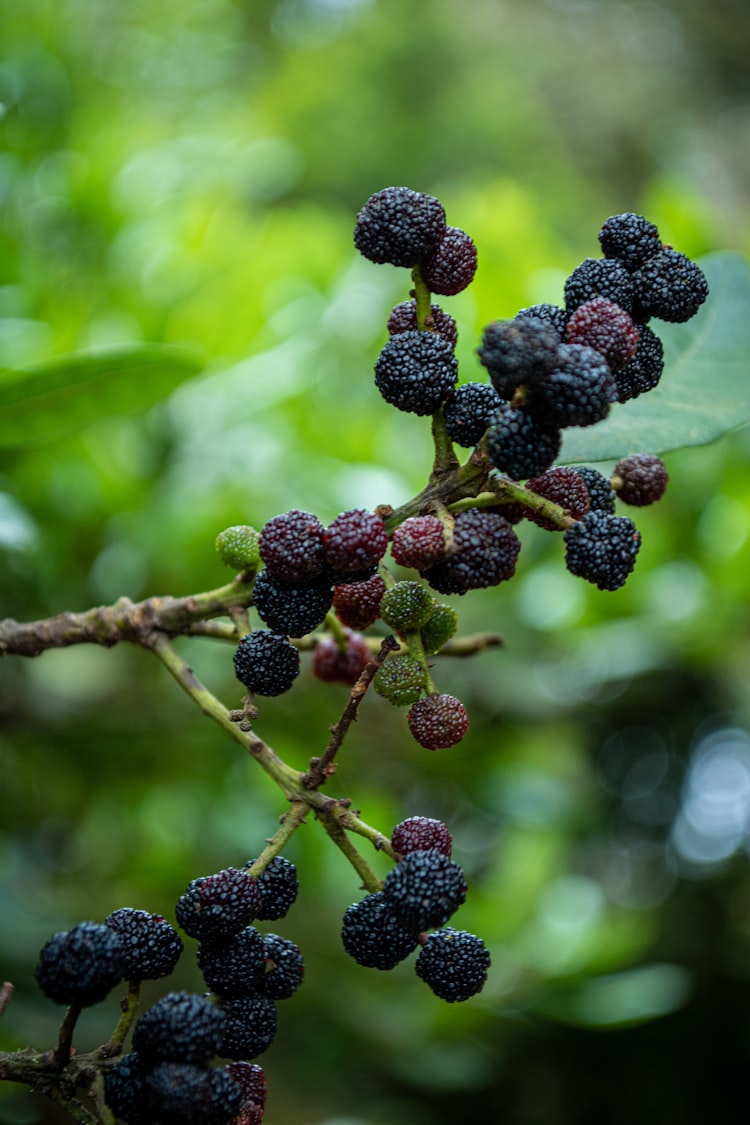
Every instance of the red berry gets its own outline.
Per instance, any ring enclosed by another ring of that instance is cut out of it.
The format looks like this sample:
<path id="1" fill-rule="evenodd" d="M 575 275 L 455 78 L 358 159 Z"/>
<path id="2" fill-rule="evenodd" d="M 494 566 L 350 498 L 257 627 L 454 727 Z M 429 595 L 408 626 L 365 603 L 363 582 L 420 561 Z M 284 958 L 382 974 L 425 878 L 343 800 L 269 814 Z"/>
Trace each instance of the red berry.
<path id="1" fill-rule="evenodd" d="M 416 301 L 412 299 L 400 303 L 393 308 L 387 323 L 388 333 L 392 336 L 407 331 L 417 331 Z M 433 331 L 444 338 L 454 347 L 457 342 L 457 330 L 455 320 L 436 304 L 432 303 L 425 329 Z"/>
<path id="2" fill-rule="evenodd" d="M 326 561 L 336 570 L 344 572 L 354 572 L 364 570 L 377 564 L 386 552 L 388 540 L 382 520 L 375 513 L 361 509 L 352 509 L 339 514 L 322 534 Z"/>
<path id="3" fill-rule="evenodd" d="M 385 592 L 385 583 L 380 575 L 376 574 L 363 581 L 338 585 L 334 591 L 333 608 L 342 623 L 352 629 L 360 631 L 370 626 L 379 616 L 380 603 Z"/>
<path id="4" fill-rule="evenodd" d="M 391 551 L 394 561 L 405 567 L 423 570 L 442 560 L 445 554 L 445 544 L 442 524 L 438 517 L 433 515 L 425 515 L 408 518 L 394 530 L 392 540 Z"/>
<path id="5" fill-rule="evenodd" d="M 566 329 L 566 336 L 569 343 L 589 346 L 602 355 L 613 372 L 625 366 L 634 355 L 638 345 L 639 333 L 629 314 L 617 304 L 603 297 L 597 297 L 582 304 L 571 314 Z"/>
<path id="6" fill-rule="evenodd" d="M 335 639 L 327 637 L 318 642 L 315 649 L 312 669 L 313 675 L 322 681 L 353 685 L 358 679 L 362 671 L 372 657 L 365 639 L 360 633 L 350 633 L 347 629 L 347 641 L 345 649 L 341 649 Z"/>
<path id="7" fill-rule="evenodd" d="M 527 482 L 528 489 L 560 506 L 576 519 L 580 519 L 590 508 L 590 499 L 588 490 L 580 475 L 572 469 L 563 467 L 556 467 L 547 470 L 538 477 Z M 530 521 L 547 530 L 554 531 L 565 530 L 557 524 L 531 509 L 526 507 L 525 514 Z"/>
<path id="8" fill-rule="evenodd" d="M 433 750 L 451 747 L 461 741 L 469 727 L 469 720 L 464 705 L 457 698 L 447 694 L 436 694 L 418 700 L 410 709 L 407 715 L 407 719 L 412 735 L 418 743 L 428 749 Z"/>
<path id="9" fill-rule="evenodd" d="M 646 506 L 659 500 L 664 493 L 668 482 L 668 475 L 663 461 L 658 456 L 647 454 L 638 454 L 622 459 L 616 466 L 614 471 L 615 485 L 618 497 L 628 504 L 635 506 Z"/>
<path id="10" fill-rule="evenodd" d="M 475 245 L 470 236 L 462 229 L 449 226 L 440 242 L 432 254 L 422 265 L 423 277 L 431 291 L 443 295 L 455 295 L 467 287 L 473 279 L 477 268 L 477 253 Z"/>
<path id="11" fill-rule="evenodd" d="M 414 816 L 407 819 L 397 825 L 392 832 L 391 841 L 393 848 L 402 855 L 417 850 L 435 849 L 439 851 L 447 857 L 451 857 L 452 845 L 452 838 L 445 824 L 441 820 L 419 816 Z"/>

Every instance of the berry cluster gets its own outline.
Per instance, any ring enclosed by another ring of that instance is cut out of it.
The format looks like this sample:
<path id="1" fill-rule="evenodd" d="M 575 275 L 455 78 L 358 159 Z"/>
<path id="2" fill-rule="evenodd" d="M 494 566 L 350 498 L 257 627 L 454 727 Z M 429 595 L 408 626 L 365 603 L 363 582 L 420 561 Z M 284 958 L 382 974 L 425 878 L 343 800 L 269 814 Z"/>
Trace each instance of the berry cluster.
<path id="1" fill-rule="evenodd" d="M 440 821 L 423 817 L 412 817 L 395 827 L 391 842 L 401 858 L 383 882 L 382 889 L 351 905 L 345 913 L 342 928 L 342 939 L 346 952 L 363 966 L 389 971 L 421 946 L 415 967 L 417 974 L 438 997 L 450 1002 L 465 1000 L 480 991 L 486 980 L 491 957 L 481 939 L 465 931 L 457 931 L 445 925 L 465 899 L 466 884 L 461 867 L 450 859 L 452 843 L 447 827 Z"/>

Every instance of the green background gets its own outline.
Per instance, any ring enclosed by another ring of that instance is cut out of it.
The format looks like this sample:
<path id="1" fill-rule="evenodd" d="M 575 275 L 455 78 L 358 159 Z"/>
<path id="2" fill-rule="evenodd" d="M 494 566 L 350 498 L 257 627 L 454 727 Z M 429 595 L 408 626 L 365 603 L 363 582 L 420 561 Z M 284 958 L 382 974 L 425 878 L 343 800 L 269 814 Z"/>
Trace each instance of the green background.
<path id="1" fill-rule="evenodd" d="M 613 0 L 434 0 L 429 6 L 394 0 L 159 0 L 28 0 L 0 9 L 0 367 L 25 368 L 82 349 L 121 348 L 116 377 L 30 410 L 0 401 L 0 615 L 22 620 L 153 593 L 189 594 L 226 580 L 212 544 L 220 529 L 302 507 L 329 521 L 344 508 L 403 502 L 423 485 L 431 458 L 429 423 L 386 407 L 371 382 L 389 308 L 408 294 L 407 272 L 361 260 L 352 249 L 353 217 L 373 190 L 396 183 L 437 194 L 480 251 L 476 284 L 443 304 L 458 322 L 461 378 L 482 378 L 475 350 L 483 325 L 538 300 L 561 301 L 564 278 L 583 257 L 598 255 L 597 231 L 608 214 L 635 209 L 657 223 L 665 241 L 691 255 L 750 246 L 749 8 L 740 0 L 617 3 Z M 266 1055 L 269 1125 L 437 1125 L 465 1118 L 533 1125 L 711 1120 L 718 1104 L 745 1107 L 750 1036 L 750 718 L 747 693 L 750 508 L 747 431 L 740 429 L 712 445 L 667 454 L 670 485 L 662 504 L 634 513 L 644 541 L 634 577 L 618 593 L 599 593 L 565 571 L 561 538 L 524 524 L 516 579 L 456 601 L 463 631 L 496 628 L 508 644 L 468 661 L 437 661 L 436 683 L 466 702 L 472 726 L 460 747 L 432 755 L 409 740 L 404 713 L 368 697 L 330 787 L 385 832 L 409 814 L 447 821 L 471 888 L 454 924 L 484 936 L 494 962 L 484 993 L 461 1006 L 437 1001 L 406 963 L 388 975 L 354 965 L 339 945 L 341 915 L 360 894 L 356 876 L 311 819 L 287 849 L 300 870 L 300 899 L 278 929 L 304 949 L 305 985 L 280 1011 L 279 1035 Z M 33 985 L 36 954 L 50 933 L 127 904 L 172 916 L 188 880 L 255 856 L 285 809 L 271 783 L 181 695 L 149 655 L 124 646 L 110 651 L 81 647 L 0 666 L 0 973 L 17 987 L 0 1027 L 3 1048 L 52 1045 L 60 1015 Z M 263 703 L 257 731 L 298 769 L 322 749 L 347 691 L 315 682 L 306 664 L 292 693 Z M 197 639 L 179 646 L 228 707 L 241 702 L 227 646 Z M 9 1084 L 0 1089 L 0 1120 L 21 1125 L 61 1120 L 50 1105 Z M 81 1048 L 103 1041 L 117 1013 L 116 996 L 81 1018 Z M 190 943 L 170 986 L 202 990 Z M 710 413 L 716 391 L 710 365 L 691 392 Z M 172 345 L 173 367 L 151 367 L 155 352 L 136 345 Z"/>

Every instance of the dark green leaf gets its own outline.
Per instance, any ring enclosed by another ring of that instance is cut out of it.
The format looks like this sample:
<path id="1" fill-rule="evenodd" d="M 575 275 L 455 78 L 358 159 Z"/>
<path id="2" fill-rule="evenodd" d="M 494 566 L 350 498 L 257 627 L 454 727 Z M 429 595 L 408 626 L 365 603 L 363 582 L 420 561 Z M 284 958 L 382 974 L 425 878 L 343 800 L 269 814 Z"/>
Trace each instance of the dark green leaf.
<path id="1" fill-rule="evenodd" d="M 27 369 L 0 371 L 0 446 L 11 447 L 51 440 L 78 429 L 95 420 L 112 414 L 144 411 L 202 368 L 203 362 L 196 354 L 175 346 L 147 344 L 100 349 L 63 356 Z"/>
<path id="2" fill-rule="evenodd" d="M 705 444 L 750 421 L 750 268 L 739 253 L 723 252 L 707 255 L 700 262 L 711 288 L 706 302 L 695 317 L 683 324 L 667 324 L 657 320 L 651 326 L 664 343 L 665 371 L 656 389 L 626 403 L 614 406 L 607 420 L 589 428 L 572 428 L 566 431 L 560 461 L 570 463 L 615 460 L 635 452 L 661 453 L 686 446 Z"/>

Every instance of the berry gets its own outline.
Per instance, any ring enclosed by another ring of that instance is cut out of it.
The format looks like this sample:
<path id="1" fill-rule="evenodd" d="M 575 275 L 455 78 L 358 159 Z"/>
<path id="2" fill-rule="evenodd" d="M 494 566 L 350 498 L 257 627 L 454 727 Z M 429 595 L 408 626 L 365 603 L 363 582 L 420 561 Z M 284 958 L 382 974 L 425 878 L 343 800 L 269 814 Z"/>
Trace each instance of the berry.
<path id="1" fill-rule="evenodd" d="M 637 349 L 639 334 L 629 314 L 608 299 L 600 297 L 584 303 L 572 313 L 566 329 L 567 339 L 569 343 L 589 346 L 601 354 L 613 372 L 622 368 L 634 355 Z"/>
<path id="2" fill-rule="evenodd" d="M 386 877 L 382 892 L 385 900 L 406 928 L 410 928 L 418 932 L 443 925 L 465 900 L 466 884 L 461 867 L 437 849 L 415 850 L 404 856 Z"/>
<path id="3" fill-rule="evenodd" d="M 422 264 L 423 279 L 431 291 L 443 295 L 455 295 L 467 287 L 473 280 L 477 266 L 477 252 L 474 242 L 466 232 L 461 229 L 448 226 L 444 235 L 433 252 Z"/>
<path id="4" fill-rule="evenodd" d="M 178 1061 L 163 1061 L 155 1066 L 147 1075 L 145 1085 L 149 1108 L 156 1119 L 164 1125 L 228 1125 L 242 1104 L 242 1088 L 224 1068 L 212 1069 Z"/>
<path id="5" fill-rule="evenodd" d="M 481 362 L 487 370 L 493 385 L 501 398 L 511 399 L 519 386 L 533 384 L 544 378 L 556 365 L 560 336 L 548 322 L 532 317 L 523 317 L 512 320 L 494 321 L 485 328 L 478 354 Z"/>
<path id="6" fill-rule="evenodd" d="M 228 868 L 216 874 L 192 880 L 176 905 L 176 915 L 178 923 L 185 932 L 201 941 L 223 941 L 238 933 L 256 917 L 261 906 L 261 894 L 256 881 L 246 869 Z"/>
<path id="7" fill-rule="evenodd" d="M 619 461 L 615 467 L 613 476 L 617 494 L 625 503 L 635 506 L 647 506 L 659 500 L 663 495 L 668 482 L 668 475 L 663 461 L 658 456 L 647 454 L 636 454 Z"/>
<path id="8" fill-rule="evenodd" d="M 426 982 L 436 996 L 449 1002 L 463 1001 L 481 991 L 486 981 L 490 962 L 490 955 L 481 939 L 470 933 L 446 927 L 430 934 L 420 952 L 415 965 L 417 975 Z"/>
<path id="9" fill-rule="evenodd" d="M 457 613 L 451 606 L 440 603 L 433 603 L 433 611 L 428 621 L 419 632 L 425 654 L 429 655 L 437 653 L 454 635 L 457 629 Z"/>
<path id="10" fill-rule="evenodd" d="M 442 559 L 446 550 L 442 523 L 438 517 L 431 515 L 409 517 L 393 531 L 391 550 L 394 561 L 404 567 L 422 570 Z"/>
<path id="11" fill-rule="evenodd" d="M 708 295 L 708 286 L 705 276 L 696 263 L 683 254 L 667 247 L 647 260 L 633 275 L 637 313 L 644 320 L 651 316 L 673 323 L 682 323 L 693 317 Z"/>
<path id="12" fill-rule="evenodd" d="M 224 1069 L 241 1086 L 243 1094 L 243 1100 L 240 1110 L 237 1115 L 232 1121 L 231 1125 L 259 1125 L 262 1120 L 266 1097 L 267 1086 L 264 1072 L 258 1064 L 240 1061 L 227 1063 Z"/>
<path id="13" fill-rule="evenodd" d="M 36 980 L 45 995 L 55 1003 L 87 1007 L 102 1001 L 116 984 L 123 980 L 126 964 L 126 955 L 119 937 L 109 926 L 84 921 L 68 931 L 58 932 L 51 936 L 41 950 L 35 972 Z"/>
<path id="14" fill-rule="evenodd" d="M 563 308 L 550 304 L 539 304 L 520 310 L 515 316 L 514 320 L 534 318 L 542 321 L 550 326 L 557 333 L 559 343 L 565 339 L 566 326 L 568 318 L 568 312 Z"/>
<path id="15" fill-rule="evenodd" d="M 204 942 L 198 947 L 197 962 L 208 989 L 221 995 L 236 996 L 255 996 L 260 992 L 264 968 L 264 956 L 263 937 L 254 927 L 248 926 L 227 940 L 215 943 Z"/>
<path id="16" fill-rule="evenodd" d="M 361 509 L 352 509 L 339 514 L 324 532 L 324 543 L 326 559 L 329 565 L 342 572 L 354 572 L 363 570 L 378 563 L 385 553 L 388 541 L 382 520 L 375 513 Z"/>
<path id="17" fill-rule="evenodd" d="M 260 537 L 258 532 L 254 528 L 244 525 L 238 525 L 226 529 L 217 536 L 215 543 L 216 549 L 223 563 L 236 570 L 243 570 L 256 571 L 260 565 L 259 541 Z"/>
<path id="18" fill-rule="evenodd" d="M 414 703 L 407 715 L 407 720 L 412 736 L 422 746 L 431 750 L 447 748 L 455 745 L 462 740 L 469 726 L 469 719 L 464 705 L 454 696 L 446 694 L 433 694 Z"/>
<path id="19" fill-rule="evenodd" d="M 159 999 L 138 1020 L 133 1035 L 133 1047 L 148 1066 L 161 1061 L 174 1061 L 205 1064 L 218 1053 L 224 1024 L 224 1016 L 221 1009 L 203 997 L 185 992 L 171 992 Z"/>
<path id="20" fill-rule="evenodd" d="M 614 514 L 616 497 L 610 481 L 604 475 L 594 468 L 585 466 L 577 466 L 574 471 L 583 481 L 589 493 L 589 509 Z"/>
<path id="21" fill-rule="evenodd" d="M 376 263 L 388 263 L 403 267 L 411 267 L 420 262 L 432 252 L 445 234 L 446 222 L 443 206 L 435 197 L 403 187 L 388 187 L 373 194 L 358 213 L 354 233 L 354 245 L 365 257 Z"/>
<path id="22" fill-rule="evenodd" d="M 148 1072 L 138 1052 L 132 1052 L 119 1058 L 105 1076 L 105 1100 L 114 1116 L 130 1125 L 150 1125 L 154 1118 L 147 1105 L 145 1081 Z"/>
<path id="23" fill-rule="evenodd" d="M 639 341 L 634 355 L 626 365 L 615 373 L 616 393 L 619 402 L 624 402 L 652 389 L 657 385 L 663 371 L 664 363 L 663 345 L 659 337 L 646 325 L 640 325 L 639 330 Z"/>
<path id="24" fill-rule="evenodd" d="M 255 917 L 259 920 L 277 920 L 284 917 L 296 899 L 299 884 L 295 864 L 281 856 L 275 856 L 262 873 L 255 877 L 261 896 L 261 905 Z M 257 860 L 251 858 L 246 866 L 251 869 Z"/>
<path id="25" fill-rule="evenodd" d="M 332 604 L 333 592 L 330 584 L 321 580 L 304 583 L 287 583 L 274 578 L 265 567 L 257 576 L 253 588 L 253 602 L 260 617 L 272 632 L 293 637 L 300 637 L 314 630 L 322 623 Z"/>
<path id="26" fill-rule="evenodd" d="M 590 508 L 590 499 L 588 490 L 581 476 L 573 469 L 562 467 L 547 469 L 542 475 L 527 482 L 527 489 L 562 507 L 566 513 L 576 519 L 580 519 Z M 529 520 L 546 530 L 555 531 L 563 530 L 559 525 L 531 508 L 525 508 L 525 514 Z"/>
<path id="27" fill-rule="evenodd" d="M 412 299 L 400 303 L 393 308 L 387 323 L 388 332 L 392 336 L 407 331 L 416 331 L 418 327 L 416 308 L 416 301 Z M 433 303 L 430 308 L 430 313 L 426 321 L 425 328 L 438 334 L 455 347 L 458 338 L 455 320 L 437 305 Z"/>
<path id="28" fill-rule="evenodd" d="M 314 676 L 324 682 L 339 683 L 349 686 L 353 686 L 371 659 L 371 654 L 366 640 L 360 633 L 345 631 L 346 643 L 344 649 L 340 648 L 337 640 L 332 637 L 325 637 L 317 642 L 314 652 L 312 670 Z"/>
<path id="29" fill-rule="evenodd" d="M 271 575 L 283 581 L 294 582 L 303 582 L 320 575 L 324 567 L 323 538 L 323 526 L 314 514 L 294 509 L 286 513 L 272 517 L 265 525 L 260 534 L 259 551 L 263 562 Z"/>
<path id="30" fill-rule="evenodd" d="M 628 312 L 632 311 L 634 296 L 634 285 L 629 272 L 622 263 L 615 259 L 609 258 L 593 259 L 588 257 L 575 269 L 565 282 L 564 291 L 566 311 L 570 313 L 581 305 L 595 298 L 604 297 L 618 305 Z"/>
<path id="31" fill-rule="evenodd" d="M 277 1015 L 274 1003 L 264 996 L 226 998 L 222 1000 L 221 1006 L 225 1016 L 224 1035 L 219 1053 L 222 1057 L 249 1061 L 261 1054 L 271 1045 L 275 1036 L 277 1024 Z"/>
<path id="32" fill-rule="evenodd" d="M 618 259 L 630 272 L 637 270 L 649 258 L 660 251 L 662 247 L 661 240 L 657 227 L 640 215 L 628 212 L 609 217 L 604 223 L 598 235 L 602 251 L 606 257 Z"/>
<path id="33" fill-rule="evenodd" d="M 378 670 L 373 679 L 373 686 L 376 692 L 395 706 L 405 706 L 414 703 L 419 697 L 424 687 L 425 679 L 425 669 L 417 660 L 405 653 L 391 653 Z"/>
<path id="34" fill-rule="evenodd" d="M 342 623 L 353 630 L 365 630 L 378 619 L 380 602 L 385 591 L 385 584 L 380 574 L 375 574 L 366 580 L 351 584 L 341 584 L 334 587 L 333 608 Z"/>
<path id="35" fill-rule="evenodd" d="M 487 440 L 488 454 L 495 467 L 502 473 L 514 480 L 523 480 L 540 474 L 552 465 L 560 450 L 561 438 L 560 428 L 544 426 L 526 410 L 504 405 L 491 416 Z"/>
<path id="36" fill-rule="evenodd" d="M 162 916 L 130 908 L 122 908 L 108 915 L 104 924 L 116 933 L 120 940 L 125 956 L 124 978 L 130 981 L 140 981 L 150 979 L 158 979 L 171 974 L 183 949 L 183 943 L 176 931 Z"/>
<path id="37" fill-rule="evenodd" d="M 458 386 L 448 399 L 444 408 L 444 417 L 447 431 L 451 440 L 463 447 L 470 448 L 477 444 L 485 432 L 492 414 L 503 402 L 494 387 L 486 383 L 470 382 Z"/>
<path id="38" fill-rule="evenodd" d="M 441 562 L 424 571 L 423 576 L 433 588 L 444 594 L 463 594 L 471 589 L 493 586 L 512 577 L 520 549 L 520 542 L 508 521 L 497 512 L 474 508 L 458 513 L 454 526 L 454 551 Z"/>
<path id="39" fill-rule="evenodd" d="M 291 997 L 302 982 L 304 974 L 304 964 L 300 950 L 293 942 L 276 934 L 268 933 L 263 938 L 265 972 L 261 980 L 262 993 L 269 999 L 278 1001 Z"/>
<path id="40" fill-rule="evenodd" d="M 375 383 L 385 401 L 403 411 L 422 416 L 434 413 L 451 392 L 458 378 L 457 362 L 451 345 L 445 338 L 434 332 L 407 331 L 390 337 L 375 362 Z"/>
<path id="41" fill-rule="evenodd" d="M 615 383 L 606 360 L 592 348 L 576 344 L 560 345 L 558 366 L 543 383 L 527 389 L 525 408 L 541 426 L 548 428 L 591 425 L 606 418 L 616 397 Z"/>
<path id="42" fill-rule="evenodd" d="M 402 961 L 417 947 L 418 939 L 416 931 L 402 923 L 391 908 L 382 892 L 376 892 L 349 906 L 345 913 L 342 928 L 342 939 L 345 951 L 359 964 L 365 967 L 389 970 Z"/>
<path id="43" fill-rule="evenodd" d="M 299 672 L 300 664 L 299 653 L 286 637 L 264 630 L 256 630 L 242 638 L 234 655 L 234 665 L 237 678 L 253 693 L 265 696 L 275 696 L 288 691 Z"/>
<path id="44" fill-rule="evenodd" d="M 428 622 L 433 610 L 433 599 L 425 587 L 415 581 L 403 581 L 397 583 L 386 591 L 380 606 L 380 616 L 386 625 L 401 635 L 419 630 Z"/>
<path id="45" fill-rule="evenodd" d="M 566 554 L 566 566 L 570 572 L 596 585 L 599 589 L 614 591 L 623 585 L 634 566 L 637 553 L 640 546 L 640 534 L 630 519 L 592 510 L 565 532 Z"/>
<path id="46" fill-rule="evenodd" d="M 413 816 L 401 822 L 394 828 L 391 838 L 391 844 L 396 851 L 404 855 L 416 850 L 436 850 L 450 858 L 452 847 L 452 838 L 445 824 L 441 820 L 419 816 Z"/>

